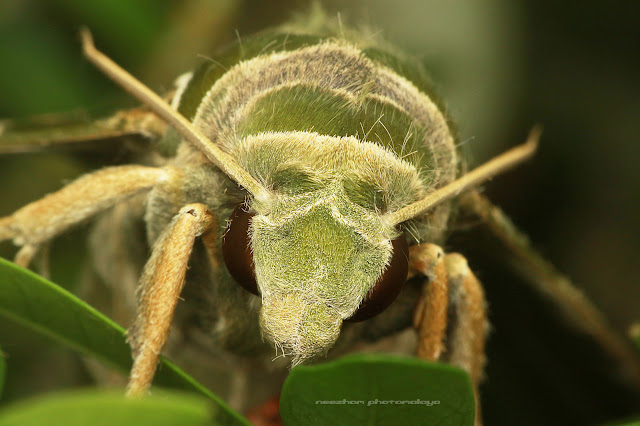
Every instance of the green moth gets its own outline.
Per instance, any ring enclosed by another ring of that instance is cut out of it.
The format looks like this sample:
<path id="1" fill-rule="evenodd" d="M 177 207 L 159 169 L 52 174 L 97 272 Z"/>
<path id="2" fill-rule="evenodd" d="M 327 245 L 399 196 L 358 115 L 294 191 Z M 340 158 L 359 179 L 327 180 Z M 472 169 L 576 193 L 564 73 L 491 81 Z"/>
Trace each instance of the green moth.
<path id="1" fill-rule="evenodd" d="M 176 91 L 168 96 L 172 108 L 95 49 L 87 33 L 83 34 L 86 55 L 102 70 L 143 102 L 148 109 L 132 111 L 78 128 L 74 140 L 93 140 L 114 132 L 152 134 L 158 150 L 140 165 L 113 167 L 94 172 L 0 220 L 0 239 L 11 239 L 21 247 L 15 262 L 26 266 L 44 243 L 84 220 L 101 212 L 91 236 L 96 283 L 112 293 L 111 315 L 127 325 L 135 362 L 127 388 L 130 395 L 144 394 L 150 386 L 161 350 L 180 362 L 194 364 L 215 390 L 229 397 L 237 408 L 245 408 L 275 393 L 289 366 L 346 352 L 355 345 L 376 342 L 414 326 L 418 340 L 407 346 L 422 358 L 449 362 L 468 371 L 475 387 L 482 376 L 487 319 L 482 288 L 460 254 L 446 254 L 440 247 L 459 207 L 495 225 L 495 232 L 522 248 L 521 261 L 533 264 L 539 260 L 499 211 L 471 187 L 533 155 L 539 134 L 533 133 L 528 142 L 467 173 L 452 127 L 420 63 L 380 41 L 342 28 L 330 20 L 312 20 L 272 29 L 245 40 L 176 81 Z M 573 289 L 550 283 L 547 292 L 556 302 L 568 302 L 579 315 L 590 316 L 593 309 L 586 300 L 573 298 Z M 251 377 L 255 385 L 244 389 L 238 377 Z M 605 326 L 588 330 L 597 337 L 608 333 Z"/>

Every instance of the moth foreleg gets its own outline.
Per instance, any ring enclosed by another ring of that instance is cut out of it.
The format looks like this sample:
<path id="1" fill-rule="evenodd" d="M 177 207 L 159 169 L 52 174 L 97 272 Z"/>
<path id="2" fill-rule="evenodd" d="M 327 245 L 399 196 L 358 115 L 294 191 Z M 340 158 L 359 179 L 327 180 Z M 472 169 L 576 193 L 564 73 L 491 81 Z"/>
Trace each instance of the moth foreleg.
<path id="1" fill-rule="evenodd" d="M 433 244 L 425 243 L 410 248 L 410 269 L 409 276 L 424 275 L 429 279 L 424 285 L 421 297 L 414 312 L 414 326 L 418 333 L 417 357 L 431 360 L 441 360 L 464 369 L 470 376 L 476 400 L 476 424 L 481 424 L 478 391 L 478 385 L 483 373 L 485 361 L 485 342 L 488 326 L 484 293 L 480 283 L 469 268 L 466 259 L 458 253 L 447 254 L 439 247 Z"/>
<path id="2" fill-rule="evenodd" d="M 476 385 L 481 376 L 485 360 L 484 353 L 485 336 L 488 326 L 483 288 L 468 266 L 464 257 L 457 253 L 447 254 L 437 245 L 426 243 L 411 247 L 410 252 L 410 277 L 420 274 L 428 277 L 428 282 L 424 285 L 421 297 L 414 312 L 414 326 L 418 333 L 418 342 L 417 355 L 422 358 L 433 360 L 443 359 L 466 370 L 471 376 L 472 382 Z M 447 323 L 449 312 L 453 313 L 451 323 Z"/>
<path id="3" fill-rule="evenodd" d="M 72 146 L 76 148 L 85 144 L 92 144 L 102 140 L 121 138 L 126 141 L 129 136 L 137 136 L 141 138 L 159 140 L 166 131 L 167 125 L 153 113 L 142 108 L 137 108 L 128 110 L 119 111 L 108 117 L 93 120 L 89 120 L 83 115 L 72 113 L 47 114 L 26 119 L 0 121 L 0 154 L 39 152 L 64 146 Z"/>
<path id="4" fill-rule="evenodd" d="M 452 323 L 448 332 L 448 348 L 443 357 L 444 361 L 463 369 L 469 373 L 474 390 L 476 405 L 475 425 L 482 425 L 478 387 L 483 374 L 484 366 L 486 361 L 485 352 L 485 342 L 489 327 L 486 312 L 486 303 L 482 286 L 468 266 L 466 259 L 461 255 L 456 253 L 446 254 L 444 260 L 450 287 L 450 309 L 453 313 Z"/>
<path id="5" fill-rule="evenodd" d="M 427 277 L 427 281 L 423 287 L 422 292 L 414 313 L 413 322 L 418 334 L 418 344 L 417 353 L 418 357 L 434 361 L 439 359 L 444 350 L 447 322 L 447 312 L 449 300 L 449 288 L 444 261 L 444 252 L 439 246 L 428 243 L 410 247 L 409 276 L 421 275 Z"/>
<path id="6" fill-rule="evenodd" d="M 186 272 L 195 239 L 202 235 L 204 240 L 211 240 L 211 234 L 216 232 L 217 226 L 214 216 L 204 204 L 191 204 L 182 208 L 158 239 L 154 245 L 151 256 L 144 268 L 139 286 L 137 316 L 135 322 L 128 332 L 134 360 L 127 389 L 127 396 L 139 396 L 145 394 L 152 382 L 161 352 L 168 339 L 169 331 L 174 312 L 185 281 Z"/>
<path id="7" fill-rule="evenodd" d="M 453 313 L 453 317 L 448 334 L 448 348 L 443 358 L 449 363 L 461 367 L 469 373 L 475 388 L 482 377 L 485 360 L 485 341 L 489 326 L 488 325 L 486 310 L 486 303 L 482 286 L 468 266 L 466 259 L 458 253 L 451 253 L 446 255 L 444 261 L 450 288 L 450 309 Z"/>
<path id="8" fill-rule="evenodd" d="M 75 225 L 133 195 L 148 190 L 169 177 L 169 171 L 165 169 L 130 165 L 106 168 L 81 177 L 58 191 L 23 207 L 10 216 L 0 218 L 0 240 L 12 239 L 16 245 L 22 246 L 15 258 L 15 262 L 24 267 L 28 265 L 42 244 Z"/>

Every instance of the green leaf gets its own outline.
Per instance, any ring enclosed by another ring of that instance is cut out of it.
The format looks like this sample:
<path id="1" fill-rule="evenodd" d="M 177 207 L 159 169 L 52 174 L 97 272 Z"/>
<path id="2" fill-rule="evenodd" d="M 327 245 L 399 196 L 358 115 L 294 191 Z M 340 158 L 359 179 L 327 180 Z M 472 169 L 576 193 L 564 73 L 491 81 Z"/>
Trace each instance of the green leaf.
<path id="1" fill-rule="evenodd" d="M 100 390 L 84 390 L 52 394 L 19 402 L 9 406 L 0 411 L 0 426 L 16 425 L 25 426 L 36 426 L 55 423 L 73 426 L 81 426 L 90 425 L 94 426 L 129 425 L 143 426 L 148 425 L 196 425 L 215 424 L 214 415 L 210 400 L 197 395 L 171 391 L 154 392 L 151 396 L 139 399 L 127 399 L 122 392 Z"/>
<path id="2" fill-rule="evenodd" d="M 299 366 L 293 369 L 283 387 L 280 405 L 281 415 L 286 424 L 325 425 L 393 425 L 404 424 L 473 425 L 475 405 L 473 392 L 468 375 L 460 369 L 440 363 L 429 363 L 418 359 L 376 354 L 359 354 L 346 357 L 330 363 L 314 366 Z"/>
<path id="3" fill-rule="evenodd" d="M 5 356 L 1 349 L 0 350 L 0 398 L 2 397 L 2 393 L 4 385 L 5 377 L 6 365 L 5 360 Z"/>
<path id="4" fill-rule="evenodd" d="M 0 259 L 0 314 L 69 346 L 108 365 L 127 373 L 132 363 L 129 346 L 126 342 L 125 330 L 105 316 L 70 293 L 53 283 L 29 271 L 3 259 Z M 222 424 L 249 424 L 243 418 L 232 410 L 220 399 L 170 362 L 163 358 L 156 374 L 155 384 L 175 388 L 196 391 L 213 400 L 218 409 L 217 418 Z"/>

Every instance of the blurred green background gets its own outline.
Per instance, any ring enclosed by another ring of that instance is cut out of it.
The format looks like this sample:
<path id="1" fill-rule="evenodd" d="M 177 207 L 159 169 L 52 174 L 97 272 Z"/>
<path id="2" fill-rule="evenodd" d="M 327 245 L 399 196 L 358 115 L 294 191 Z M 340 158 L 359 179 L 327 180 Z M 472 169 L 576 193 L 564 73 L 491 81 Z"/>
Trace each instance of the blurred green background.
<path id="1" fill-rule="evenodd" d="M 460 129 L 461 140 L 471 162 L 477 164 L 522 141 L 531 127 L 540 122 L 545 128 L 540 151 L 533 161 L 486 185 L 486 193 L 512 217 L 543 253 L 576 282 L 622 333 L 640 316 L 640 169 L 636 162 L 640 160 L 640 30 L 638 26 L 640 3 L 629 1 L 610 2 L 498 1 L 481 2 L 406 0 L 323 1 L 330 13 L 340 12 L 344 22 L 369 25 L 425 62 Z M 256 0 L 112 0 L 107 2 L 71 0 L 1 0 L 0 5 L 0 117 L 10 118 L 62 111 L 86 111 L 96 116 L 136 104 L 82 58 L 76 33 L 81 24 L 92 29 L 97 46 L 159 93 L 171 88 L 173 78 L 197 63 L 199 54 L 215 58 L 215 47 L 260 29 L 284 21 L 293 12 L 306 8 L 308 1 L 261 2 Z M 527 339 L 536 320 L 530 310 L 522 310 L 516 303 L 528 303 L 528 294 L 518 300 L 502 290 L 518 286 L 507 277 L 494 276 L 472 257 L 471 264 L 486 284 L 494 329 L 490 346 L 487 392 L 485 410 L 488 424 L 514 424 L 512 415 L 528 411 L 527 424 L 570 424 L 583 411 L 586 425 L 626 415 L 638 399 L 613 396 L 613 402 L 579 399 L 573 390 L 539 395 L 555 385 L 554 380 L 575 381 L 572 377 L 531 374 L 504 381 L 508 371 L 528 370 L 539 360 L 545 369 L 564 348 Z M 91 153 L 41 153 L 0 157 L 0 215 L 5 215 L 94 167 L 122 162 L 125 155 L 119 148 Z M 1 321 L 0 344 L 8 357 L 9 377 L 5 400 L 90 380 L 67 351 L 32 338 L 30 333 Z M 81 229 L 54 242 L 53 280 L 70 286 L 76 278 L 83 254 Z M 510 330 L 528 343 L 523 348 L 499 351 L 499 343 Z M 525 402 L 500 405 L 500 391 L 515 400 L 514 383 L 536 390 L 522 397 Z M 7 242 L 0 245 L 0 256 L 12 256 L 13 248 Z M 528 363 L 519 358 L 524 353 L 533 360 Z"/>

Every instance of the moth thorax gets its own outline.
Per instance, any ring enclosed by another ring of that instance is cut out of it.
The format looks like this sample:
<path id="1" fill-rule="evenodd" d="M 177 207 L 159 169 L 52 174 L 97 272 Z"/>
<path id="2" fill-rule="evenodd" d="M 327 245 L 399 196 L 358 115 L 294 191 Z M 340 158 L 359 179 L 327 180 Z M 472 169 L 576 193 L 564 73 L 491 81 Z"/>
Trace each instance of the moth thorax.
<path id="1" fill-rule="evenodd" d="M 275 296 L 264 298 L 260 315 L 260 320 L 263 332 L 287 355 L 294 355 L 293 364 L 295 365 L 307 359 L 324 354 L 333 346 L 339 335 L 342 321 L 338 312 L 321 302 L 310 301 L 298 293 L 290 293 L 282 296 Z"/>

